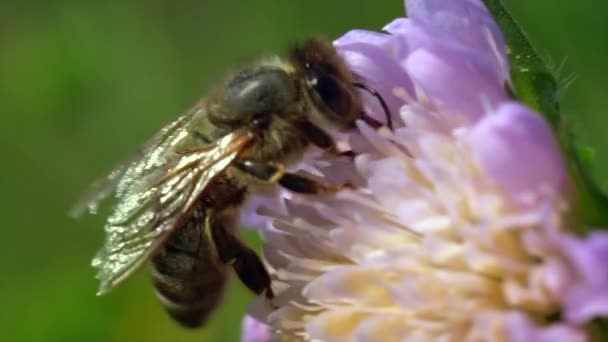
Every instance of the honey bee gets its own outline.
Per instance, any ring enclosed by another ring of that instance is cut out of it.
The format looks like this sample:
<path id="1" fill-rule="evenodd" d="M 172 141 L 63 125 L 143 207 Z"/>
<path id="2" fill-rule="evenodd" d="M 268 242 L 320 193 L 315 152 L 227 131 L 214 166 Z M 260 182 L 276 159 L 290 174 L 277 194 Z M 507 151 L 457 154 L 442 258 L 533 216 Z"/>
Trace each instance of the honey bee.
<path id="1" fill-rule="evenodd" d="M 99 294 L 104 294 L 119 285 L 147 261 L 151 261 L 153 268 L 153 280 L 157 295 L 171 317 L 186 327 L 199 327 L 205 322 L 221 300 L 229 270 L 231 266 L 242 282 L 254 293 L 272 299 L 271 279 L 259 257 L 237 237 L 239 211 L 257 183 L 277 184 L 293 192 L 313 194 L 339 190 L 341 185 L 329 184 L 298 174 L 285 171 L 284 165 L 297 160 L 311 144 L 330 152 L 337 152 L 333 139 L 322 127 L 349 128 L 359 118 L 374 121 L 363 113 L 362 100 L 357 87 L 370 91 L 379 99 L 387 115 L 387 125 L 392 126 L 385 103 L 376 92 L 358 81 L 330 43 L 322 39 L 314 38 L 292 48 L 285 59 L 270 58 L 251 65 L 235 73 L 183 115 L 165 127 L 143 146 L 134 158 L 116 167 L 106 178 L 94 185 L 91 191 L 71 212 L 76 216 L 88 209 L 94 211 L 100 201 L 112 193 L 117 197 L 117 202 L 105 226 L 105 243 L 92 262 L 100 281 Z"/>

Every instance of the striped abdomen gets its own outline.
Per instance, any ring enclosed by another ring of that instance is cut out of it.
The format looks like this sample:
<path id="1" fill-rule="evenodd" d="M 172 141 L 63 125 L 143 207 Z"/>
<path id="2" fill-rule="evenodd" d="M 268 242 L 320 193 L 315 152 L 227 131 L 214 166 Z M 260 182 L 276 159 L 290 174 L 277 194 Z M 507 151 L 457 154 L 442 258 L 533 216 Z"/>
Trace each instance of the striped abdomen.
<path id="1" fill-rule="evenodd" d="M 221 301 L 228 269 L 217 257 L 215 247 L 206 232 L 206 225 L 207 219 L 203 205 L 199 204 L 182 226 L 177 229 L 152 260 L 154 270 L 153 277 L 158 296 L 168 313 L 178 322 L 184 326 L 194 328 L 203 324 Z"/>

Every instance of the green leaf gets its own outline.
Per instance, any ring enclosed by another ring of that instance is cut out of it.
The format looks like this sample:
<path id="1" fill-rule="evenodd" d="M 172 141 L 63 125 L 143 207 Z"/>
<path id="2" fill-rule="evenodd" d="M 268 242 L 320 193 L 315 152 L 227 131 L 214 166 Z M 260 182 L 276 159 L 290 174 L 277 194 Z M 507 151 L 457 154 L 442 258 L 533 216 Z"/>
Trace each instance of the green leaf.
<path id="1" fill-rule="evenodd" d="M 595 150 L 592 148 L 586 145 L 582 144 L 578 144 L 576 147 L 576 152 L 579 157 L 580 160 L 583 167 L 591 167 L 593 164 L 595 160 Z"/>
<path id="2" fill-rule="evenodd" d="M 518 99 L 544 115 L 555 131 L 567 163 L 570 174 L 576 187 L 582 223 L 586 226 L 597 226 L 608 227 L 608 197 L 593 180 L 591 176 L 594 160 L 594 152 L 592 148 L 579 144 L 573 136 L 569 119 L 560 113 L 557 97 L 558 83 L 552 71 L 537 53 L 521 27 L 504 7 L 501 0 L 483 0 L 503 33 L 507 47 L 508 56 L 511 67 L 511 76 L 513 92 Z"/>
<path id="3" fill-rule="evenodd" d="M 518 98 L 536 110 L 542 113 L 554 128 L 558 128 L 560 119 L 559 112 L 559 105 L 557 99 L 558 84 L 552 72 L 534 49 L 526 35 L 520 26 L 505 8 L 500 0 L 484 0 L 485 5 L 489 9 L 502 32 L 506 42 L 508 56 L 511 68 L 511 75 L 514 91 Z"/>

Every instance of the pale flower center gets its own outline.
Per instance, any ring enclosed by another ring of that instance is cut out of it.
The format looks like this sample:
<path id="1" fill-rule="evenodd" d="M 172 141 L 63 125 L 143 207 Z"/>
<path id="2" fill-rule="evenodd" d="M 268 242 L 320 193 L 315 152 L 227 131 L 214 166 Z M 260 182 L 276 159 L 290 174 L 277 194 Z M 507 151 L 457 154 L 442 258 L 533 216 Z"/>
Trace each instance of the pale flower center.
<path id="1" fill-rule="evenodd" d="M 273 327 L 287 336 L 334 341 L 368 335 L 389 342 L 399 336 L 427 338 L 470 339 L 480 334 L 475 327 L 476 312 L 516 310 L 526 312 L 533 320 L 544 322 L 556 313 L 558 301 L 548 283 L 538 254 L 526 247 L 526 241 L 560 226 L 560 198 L 548 198 L 524 209 L 511 205 L 506 193 L 485 179 L 470 151 L 466 129 L 450 135 L 421 131 L 408 127 L 399 129 L 392 138 L 385 138 L 367 127 L 361 127 L 363 135 L 382 153 L 359 156 L 356 163 L 367 184 L 366 188 L 338 193 L 334 196 L 316 198 L 293 196 L 288 205 L 288 214 L 278 216 L 274 223 L 276 231 L 268 233 L 271 245 L 274 234 L 281 235 L 282 243 L 273 244 L 273 248 L 289 247 L 276 251 L 281 260 L 270 259 L 276 279 L 283 291 L 278 298 L 286 301 L 269 318 Z M 496 334 L 504 333 L 497 322 Z M 551 250 L 538 251 L 546 256 Z"/>

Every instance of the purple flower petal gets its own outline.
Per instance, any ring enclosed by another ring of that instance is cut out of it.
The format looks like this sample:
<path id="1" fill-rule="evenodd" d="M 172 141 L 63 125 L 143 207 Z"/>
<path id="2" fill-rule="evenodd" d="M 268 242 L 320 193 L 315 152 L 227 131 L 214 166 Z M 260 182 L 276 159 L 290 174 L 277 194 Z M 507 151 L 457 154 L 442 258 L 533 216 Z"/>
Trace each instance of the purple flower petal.
<path id="1" fill-rule="evenodd" d="M 493 66 L 498 70 L 500 69 L 503 80 L 507 79 L 509 74 L 506 56 L 506 49 L 504 39 L 492 16 L 481 2 L 477 0 L 451 1 L 437 0 L 407 0 L 406 4 L 408 11 L 408 15 L 412 20 L 426 28 L 431 33 L 433 38 L 428 42 L 439 43 L 461 48 L 465 47 L 487 61 L 493 61 Z M 391 33 L 396 31 L 390 29 Z"/>
<path id="2" fill-rule="evenodd" d="M 600 317 L 604 318 L 608 317 L 608 283 L 603 286 L 592 287 L 578 286 L 569 293 L 565 299 L 563 306 L 564 306 L 564 316 L 567 321 L 579 324 L 585 323 Z"/>
<path id="3" fill-rule="evenodd" d="M 247 315 L 243 320 L 242 325 L 241 342 L 267 342 L 271 341 L 269 327 L 265 324 Z"/>
<path id="4" fill-rule="evenodd" d="M 531 204 L 539 196 L 548 192 L 563 190 L 567 181 L 567 176 L 564 164 L 557 144 L 550 128 L 540 116 L 524 106 L 513 102 L 502 104 L 497 110 L 496 113 L 483 119 L 474 129 L 471 135 L 471 142 L 482 169 L 488 177 L 513 195 L 514 200 L 522 204 Z"/>
<path id="5" fill-rule="evenodd" d="M 561 246 L 563 250 L 569 257 L 583 277 L 591 284 L 597 285 L 602 284 L 608 284 L 608 268 L 605 263 L 608 259 L 608 234 L 601 232 L 594 232 L 584 239 L 568 236 L 561 239 Z"/>
<path id="6" fill-rule="evenodd" d="M 594 232 L 584 239 L 571 236 L 562 236 L 559 242 L 564 253 L 569 257 L 569 261 L 573 264 L 583 280 L 566 295 L 564 306 L 564 315 L 567 320 L 579 323 L 587 322 L 597 317 L 608 317 L 608 269 L 605 264 L 608 259 L 608 234 L 601 232 Z"/>
<path id="7" fill-rule="evenodd" d="M 469 123 L 474 122 L 484 114 L 484 106 L 490 104 L 495 105 L 507 99 L 503 84 L 496 77 L 490 65 L 486 65 L 474 55 L 467 52 L 450 50 L 438 48 L 434 48 L 426 50 L 420 49 L 410 55 L 405 64 L 406 69 L 414 81 L 421 86 L 427 96 L 434 101 L 439 110 L 446 113 L 450 113 L 456 118 L 460 117 L 466 118 Z"/>
<path id="8" fill-rule="evenodd" d="M 261 215 L 258 212 L 259 208 L 269 207 L 272 208 L 282 208 L 282 203 L 276 193 L 270 193 L 266 194 L 257 194 L 250 199 L 242 209 L 240 212 L 240 223 L 245 226 L 258 229 L 262 229 L 267 225 L 269 220 L 267 216 Z"/>

